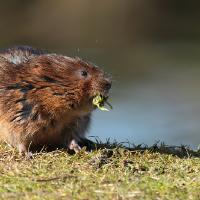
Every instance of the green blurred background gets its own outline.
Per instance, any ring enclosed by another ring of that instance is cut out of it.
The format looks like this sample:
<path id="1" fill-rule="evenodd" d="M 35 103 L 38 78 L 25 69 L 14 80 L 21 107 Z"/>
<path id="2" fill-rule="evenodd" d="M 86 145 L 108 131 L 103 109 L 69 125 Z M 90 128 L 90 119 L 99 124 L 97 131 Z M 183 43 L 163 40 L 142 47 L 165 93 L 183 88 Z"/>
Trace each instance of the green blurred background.
<path id="1" fill-rule="evenodd" d="M 196 148 L 200 142 L 200 96 L 199 92 L 200 76 L 200 28 L 199 24 L 200 16 L 199 9 L 200 5 L 199 1 L 173 0 L 153 0 L 149 1 L 139 0 L 103 0 L 99 1 L 89 0 L 5 0 L 0 0 L 0 49 L 16 45 L 28 45 L 71 56 L 78 56 L 95 63 L 113 75 L 113 86 L 111 98 L 114 110 L 108 113 L 96 111 L 89 135 L 97 136 L 102 140 L 108 138 L 115 139 L 120 142 L 127 141 L 137 144 L 139 143 L 152 144 L 156 141 L 163 141 L 169 144 L 186 144 Z"/>

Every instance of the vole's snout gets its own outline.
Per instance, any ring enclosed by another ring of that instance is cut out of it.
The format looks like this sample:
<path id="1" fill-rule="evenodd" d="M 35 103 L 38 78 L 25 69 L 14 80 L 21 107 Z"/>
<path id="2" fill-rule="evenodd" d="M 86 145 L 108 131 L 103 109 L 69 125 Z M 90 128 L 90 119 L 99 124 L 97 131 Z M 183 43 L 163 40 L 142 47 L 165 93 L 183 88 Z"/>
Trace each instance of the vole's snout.
<path id="1" fill-rule="evenodd" d="M 108 79 L 106 79 L 104 83 L 104 89 L 107 91 L 109 91 L 111 87 L 112 83 L 112 81 Z"/>
<path id="2" fill-rule="evenodd" d="M 106 95 L 107 96 L 112 85 L 112 81 L 110 79 L 106 78 L 105 78 L 102 83 L 102 87 L 104 95 Z"/>

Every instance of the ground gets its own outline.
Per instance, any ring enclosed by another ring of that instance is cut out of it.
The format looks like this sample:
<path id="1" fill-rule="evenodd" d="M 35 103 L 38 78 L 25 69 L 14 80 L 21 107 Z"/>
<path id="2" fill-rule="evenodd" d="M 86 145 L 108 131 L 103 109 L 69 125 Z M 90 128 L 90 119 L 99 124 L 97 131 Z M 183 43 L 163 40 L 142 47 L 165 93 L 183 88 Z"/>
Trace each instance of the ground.
<path id="1" fill-rule="evenodd" d="M 19 156 L 16 150 L 4 144 L 0 144 L 0 199 L 70 199 L 93 199 L 108 199 L 112 200 L 119 199 L 139 199 L 143 200 L 148 199 L 182 199 L 200 199 L 200 153 L 197 151 L 192 151 L 184 147 L 168 147 L 164 145 L 155 145 L 151 148 L 140 146 L 132 148 L 126 148 L 116 144 L 99 144 L 98 148 L 89 153 L 83 149 L 80 153 L 71 155 L 64 150 L 58 150 L 50 152 L 42 152 L 35 154 L 32 159 L 25 158 Z"/>

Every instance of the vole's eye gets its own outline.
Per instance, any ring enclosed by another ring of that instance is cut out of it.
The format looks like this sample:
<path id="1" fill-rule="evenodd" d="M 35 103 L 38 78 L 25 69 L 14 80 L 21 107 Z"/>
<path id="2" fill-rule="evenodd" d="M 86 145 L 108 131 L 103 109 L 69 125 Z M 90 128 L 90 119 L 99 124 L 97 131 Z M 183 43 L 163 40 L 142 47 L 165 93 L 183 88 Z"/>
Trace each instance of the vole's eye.
<path id="1" fill-rule="evenodd" d="M 86 77 L 87 77 L 88 73 L 88 72 L 84 70 L 82 71 L 81 72 L 81 76 Z"/>

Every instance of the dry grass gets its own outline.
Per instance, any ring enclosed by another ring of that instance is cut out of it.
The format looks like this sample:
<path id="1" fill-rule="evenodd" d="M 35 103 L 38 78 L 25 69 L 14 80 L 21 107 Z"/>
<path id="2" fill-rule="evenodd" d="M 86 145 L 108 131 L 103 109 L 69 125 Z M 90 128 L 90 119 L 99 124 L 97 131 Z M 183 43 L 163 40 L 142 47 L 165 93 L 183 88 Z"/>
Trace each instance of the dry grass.
<path id="1" fill-rule="evenodd" d="M 51 152 L 42 152 L 34 155 L 34 159 L 27 159 L 20 157 L 14 149 L 3 144 L 0 147 L 0 199 L 83 199 L 161 199 L 200 199 L 200 153 L 188 149 L 184 147 L 168 147 L 164 145 L 159 146 L 155 145 L 149 148 L 140 146 L 132 148 L 125 148 L 117 144 L 102 144 L 98 143 L 97 147 L 102 147 L 89 153 L 83 150 L 79 153 L 74 155 L 70 155 L 63 150 L 58 150 Z"/>

